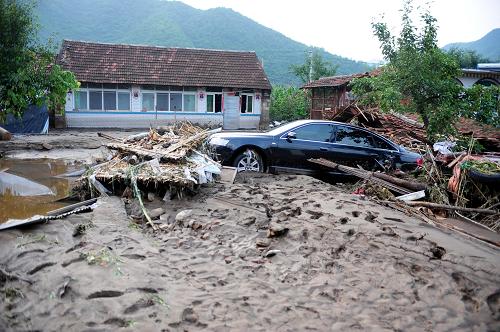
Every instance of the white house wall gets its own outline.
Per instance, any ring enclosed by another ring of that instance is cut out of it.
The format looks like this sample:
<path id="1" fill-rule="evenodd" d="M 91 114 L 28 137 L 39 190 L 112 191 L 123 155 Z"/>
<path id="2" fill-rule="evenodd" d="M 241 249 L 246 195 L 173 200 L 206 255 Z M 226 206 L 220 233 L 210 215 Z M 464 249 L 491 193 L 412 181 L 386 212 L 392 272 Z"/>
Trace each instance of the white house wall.
<path id="1" fill-rule="evenodd" d="M 68 128 L 146 128 L 171 124 L 180 121 L 189 121 L 204 126 L 215 127 L 223 125 L 223 113 L 206 113 L 207 107 L 207 100 L 206 89 L 202 88 L 197 89 L 195 103 L 195 111 L 191 112 L 177 111 L 178 112 L 154 111 L 142 112 L 142 91 L 140 86 L 132 86 L 130 90 L 130 111 L 108 111 L 74 110 L 74 97 L 73 93 L 68 93 L 65 106 L 66 116 L 66 123 Z M 254 94 L 253 110 L 253 114 L 240 114 L 240 119 L 239 123 L 241 129 L 254 129 L 259 127 L 260 117 L 262 106 L 262 93 L 259 91 Z"/>

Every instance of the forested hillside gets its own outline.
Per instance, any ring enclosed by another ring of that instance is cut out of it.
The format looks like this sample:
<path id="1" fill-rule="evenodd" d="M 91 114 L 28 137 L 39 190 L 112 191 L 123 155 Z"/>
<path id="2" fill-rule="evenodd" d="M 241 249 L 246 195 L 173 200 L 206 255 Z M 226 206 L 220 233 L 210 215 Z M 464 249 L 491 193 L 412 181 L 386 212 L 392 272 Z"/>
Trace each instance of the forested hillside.
<path id="1" fill-rule="evenodd" d="M 256 22 L 230 9 L 222 8 L 199 10 L 180 2 L 173 1 L 151 0 L 134 1 L 130 0 L 39 0 L 37 10 L 41 27 L 40 36 L 42 40 L 52 37 L 57 44 L 63 39 L 119 43 L 128 43 L 164 46 L 256 51 L 263 62 L 265 70 L 273 84 L 300 84 L 299 80 L 288 70 L 290 65 L 303 63 L 305 55 L 310 48 Z M 369 68 L 366 63 L 358 62 L 331 54 L 321 50 L 322 55 L 326 60 L 339 65 L 338 74 L 346 74 L 365 71 Z"/>
<path id="2" fill-rule="evenodd" d="M 470 50 L 474 51 L 478 54 L 488 59 L 492 62 L 500 62 L 500 27 L 491 31 L 484 36 L 478 40 L 471 42 L 460 42 L 449 44 L 443 47 L 446 51 L 452 48 L 458 48 L 466 50 Z"/>

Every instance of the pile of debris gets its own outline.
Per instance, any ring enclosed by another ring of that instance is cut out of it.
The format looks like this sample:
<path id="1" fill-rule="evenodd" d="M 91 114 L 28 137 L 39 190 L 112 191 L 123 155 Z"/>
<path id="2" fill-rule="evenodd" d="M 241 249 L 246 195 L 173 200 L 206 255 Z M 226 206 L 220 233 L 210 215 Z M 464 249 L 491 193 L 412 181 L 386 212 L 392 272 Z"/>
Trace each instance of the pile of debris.
<path id="1" fill-rule="evenodd" d="M 151 129 L 147 132 L 130 136 L 121 140 L 99 132 L 99 136 L 109 139 L 110 143 L 105 145 L 116 153 L 110 160 L 91 167 L 79 180 L 75 189 L 81 196 L 107 195 L 111 192 L 118 194 L 132 190 L 134 195 L 141 202 L 140 188 L 144 190 L 153 191 L 164 196 L 168 195 L 182 197 L 185 193 L 194 192 L 200 184 L 214 181 L 214 175 L 221 174 L 221 166 L 207 155 L 209 153 L 208 148 L 204 143 L 207 137 L 217 130 L 206 130 L 185 122 L 173 126 Z"/>
<path id="2" fill-rule="evenodd" d="M 425 130 L 417 115 L 413 114 L 407 114 L 403 115 L 395 112 L 384 113 L 378 107 L 370 108 L 361 108 L 354 102 L 343 109 L 334 111 L 323 111 L 322 119 L 349 123 L 353 123 L 382 135 L 405 147 L 418 152 L 426 151 L 426 146 L 430 143 L 426 136 Z M 491 126 L 481 124 L 471 119 L 464 118 L 460 118 L 455 125 L 457 130 L 461 135 L 472 137 L 488 151 L 500 151 L 500 130 Z"/>

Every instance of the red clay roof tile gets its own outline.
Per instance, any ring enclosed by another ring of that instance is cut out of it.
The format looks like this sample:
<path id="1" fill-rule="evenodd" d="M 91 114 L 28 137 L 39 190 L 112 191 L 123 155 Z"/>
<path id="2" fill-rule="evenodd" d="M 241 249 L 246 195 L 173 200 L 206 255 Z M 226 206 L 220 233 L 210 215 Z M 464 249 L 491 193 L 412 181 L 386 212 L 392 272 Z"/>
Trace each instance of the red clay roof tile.
<path id="1" fill-rule="evenodd" d="M 168 48 L 164 47 L 98 43 L 64 40 L 56 61 L 65 69 L 72 71 L 80 82 L 109 83 L 146 84 L 180 86 L 250 88 L 271 90 L 271 85 L 255 52 L 178 48 Z"/>

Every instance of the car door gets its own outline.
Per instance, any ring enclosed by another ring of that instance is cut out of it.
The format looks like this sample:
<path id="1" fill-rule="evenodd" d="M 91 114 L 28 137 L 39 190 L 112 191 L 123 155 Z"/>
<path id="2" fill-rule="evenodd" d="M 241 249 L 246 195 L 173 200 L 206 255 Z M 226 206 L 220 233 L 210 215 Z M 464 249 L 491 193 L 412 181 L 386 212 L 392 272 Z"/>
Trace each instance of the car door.
<path id="1" fill-rule="evenodd" d="M 319 165 L 306 161 L 311 158 L 330 158 L 331 141 L 333 137 L 334 129 L 333 125 L 326 123 L 315 123 L 311 124 L 306 124 L 289 130 L 280 136 L 273 151 L 273 157 L 274 165 L 277 170 L 308 174 L 314 170 L 320 169 Z M 288 137 L 289 133 L 293 133 L 293 137 Z"/>
<path id="2" fill-rule="evenodd" d="M 381 159 L 382 152 L 377 148 L 373 135 L 370 132 L 357 128 L 345 125 L 337 125 L 335 136 L 331 149 L 334 156 L 334 161 L 347 166 L 356 167 L 360 166 L 370 170 L 376 168 L 378 165 L 377 161 Z"/>

